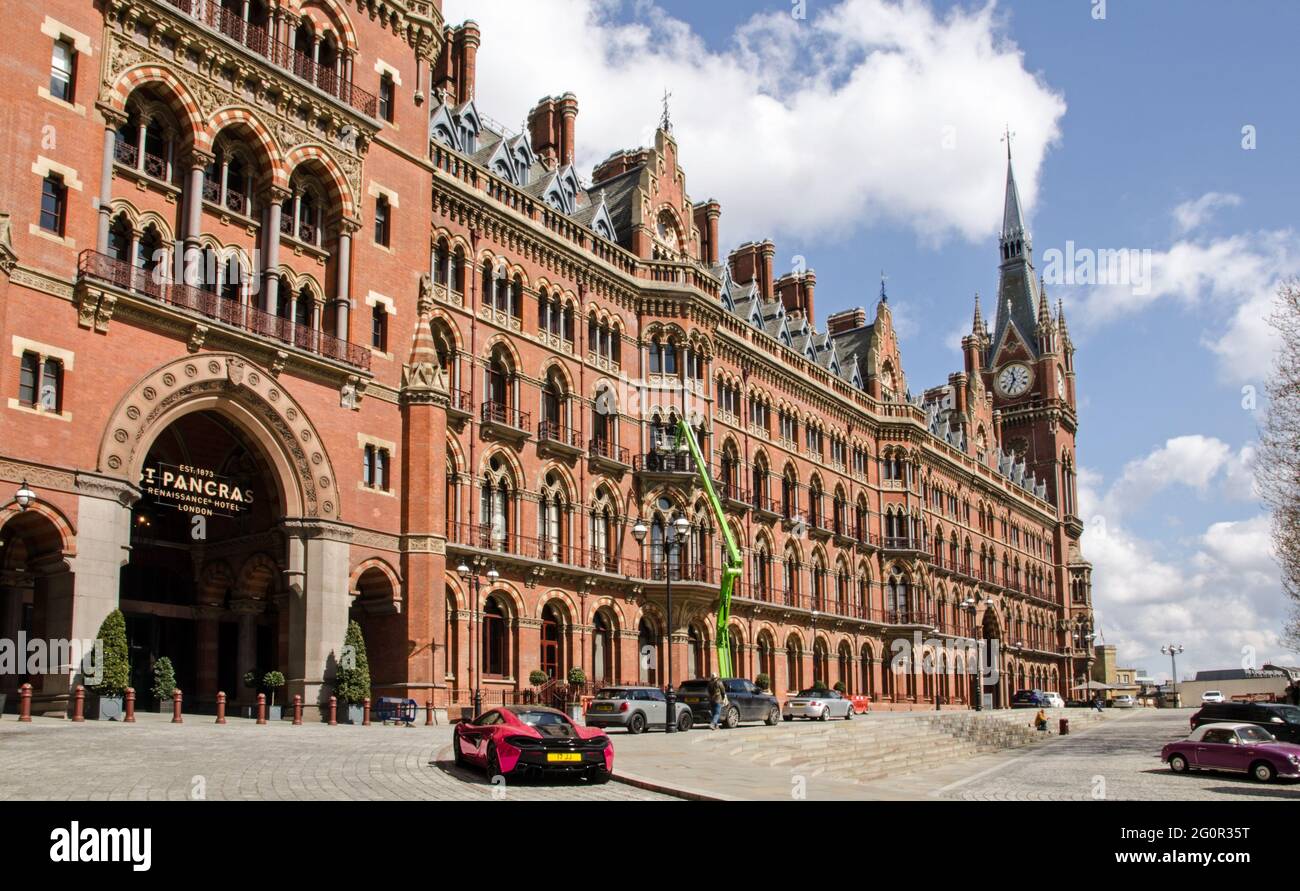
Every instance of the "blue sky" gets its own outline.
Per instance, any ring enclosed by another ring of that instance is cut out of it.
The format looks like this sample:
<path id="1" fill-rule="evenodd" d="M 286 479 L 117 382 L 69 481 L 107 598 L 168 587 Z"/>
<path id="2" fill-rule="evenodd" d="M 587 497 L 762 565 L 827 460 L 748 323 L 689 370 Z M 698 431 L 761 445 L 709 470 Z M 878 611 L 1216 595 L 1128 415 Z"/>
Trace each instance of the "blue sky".
<path id="1" fill-rule="evenodd" d="M 778 265 L 802 255 L 818 274 L 817 315 L 875 302 L 882 268 L 903 337 L 904 368 L 913 391 L 941 382 L 961 364 L 954 339 L 969 327 L 973 293 L 994 293 L 1005 151 L 997 136 L 1009 123 L 1040 272 L 1045 249 L 1149 249 L 1154 269 L 1150 294 L 1124 287 L 1048 284 L 1051 295 L 1063 297 L 1077 351 L 1087 556 L 1095 562 L 1095 600 L 1106 642 L 1120 645 L 1121 659 L 1158 674 L 1169 667 L 1158 646 L 1172 640 L 1188 647 L 1179 672 L 1286 658 L 1275 635 L 1286 615 L 1261 509 L 1250 493 L 1250 445 L 1257 438 L 1271 343 L 1262 320 L 1277 279 L 1300 271 L 1300 238 L 1291 230 L 1300 184 L 1292 169 L 1300 151 L 1300 124 L 1291 95 L 1298 68 L 1291 43 L 1300 26 L 1300 5 L 1281 1 L 1231 5 L 1209 0 L 1109 0 L 1100 21 L 1093 0 L 975 3 L 808 0 L 801 19 L 790 0 L 626 0 L 446 0 L 449 21 L 475 18 L 483 29 L 477 102 L 487 115 L 517 122 L 540 95 L 572 90 L 580 97 L 579 164 L 585 173 L 612 150 L 648 142 L 662 91 L 668 89 L 691 197 L 723 201 L 723 242 L 770 236 L 778 243 Z M 1243 148 L 1243 127 L 1253 127 L 1254 149 Z M 1258 389 L 1254 411 L 1243 386 Z"/>

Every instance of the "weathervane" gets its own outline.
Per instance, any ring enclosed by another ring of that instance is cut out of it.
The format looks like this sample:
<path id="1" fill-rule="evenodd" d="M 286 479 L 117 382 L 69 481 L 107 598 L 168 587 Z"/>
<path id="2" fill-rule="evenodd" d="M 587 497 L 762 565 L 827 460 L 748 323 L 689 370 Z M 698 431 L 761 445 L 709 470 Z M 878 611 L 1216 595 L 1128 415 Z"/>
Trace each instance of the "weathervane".
<path id="1" fill-rule="evenodd" d="M 660 125 L 660 129 L 670 133 L 672 129 L 669 102 L 673 94 L 665 88 L 662 99 L 662 111 Z"/>
<path id="2" fill-rule="evenodd" d="M 999 140 L 1006 143 L 1008 160 L 1011 160 L 1011 152 L 1012 142 L 1016 136 L 1015 132 L 1009 130 L 1009 124 L 1005 127 L 1004 136 Z"/>

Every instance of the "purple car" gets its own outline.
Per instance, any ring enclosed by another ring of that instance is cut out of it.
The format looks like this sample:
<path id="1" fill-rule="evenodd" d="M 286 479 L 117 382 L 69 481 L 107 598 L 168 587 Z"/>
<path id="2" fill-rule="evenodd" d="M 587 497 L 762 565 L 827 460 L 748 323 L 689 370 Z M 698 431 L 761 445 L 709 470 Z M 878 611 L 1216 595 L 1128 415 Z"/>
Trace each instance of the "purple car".
<path id="1" fill-rule="evenodd" d="M 1260 782 L 1270 782 L 1279 778 L 1300 779 L 1300 745 L 1277 741 L 1269 732 L 1256 725 L 1241 723 L 1212 723 L 1197 727 L 1186 739 L 1166 744 L 1162 750 L 1161 757 L 1174 773 L 1184 773 L 1190 770 L 1210 770 L 1248 773 Z"/>

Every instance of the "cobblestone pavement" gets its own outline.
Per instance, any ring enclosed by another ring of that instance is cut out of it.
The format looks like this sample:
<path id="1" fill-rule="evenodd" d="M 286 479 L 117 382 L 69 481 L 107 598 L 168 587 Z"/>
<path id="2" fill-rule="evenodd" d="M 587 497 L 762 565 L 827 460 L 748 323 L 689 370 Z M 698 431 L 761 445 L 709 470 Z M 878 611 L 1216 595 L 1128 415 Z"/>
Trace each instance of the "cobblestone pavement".
<path id="1" fill-rule="evenodd" d="M 185 800 L 201 796 L 209 800 L 651 800 L 674 799 L 617 782 L 599 785 L 568 779 L 510 783 L 503 794 L 495 791 L 481 772 L 456 769 L 451 762 L 451 727 L 343 726 L 332 728 L 317 723 L 295 727 L 286 722 L 257 726 L 252 720 L 232 719 L 226 726 L 215 726 L 211 717 L 194 716 L 178 727 L 157 714 L 140 714 L 135 726 L 106 721 L 72 724 L 66 720 L 35 718 L 31 724 L 19 724 L 11 714 L 0 720 L 0 801 L 43 800 Z"/>
<path id="2" fill-rule="evenodd" d="M 1158 758 L 1163 743 L 1186 736 L 1192 710 L 1144 709 L 1121 720 L 1110 721 L 1086 733 L 1058 739 L 1018 755 L 983 756 L 964 765 L 965 775 L 940 786 L 930 777 L 927 797 L 964 800 L 1169 800 L 1192 801 L 1249 800 L 1300 800 L 1300 783 L 1290 782 L 1263 785 L 1238 774 L 1197 772 L 1175 776 Z"/>

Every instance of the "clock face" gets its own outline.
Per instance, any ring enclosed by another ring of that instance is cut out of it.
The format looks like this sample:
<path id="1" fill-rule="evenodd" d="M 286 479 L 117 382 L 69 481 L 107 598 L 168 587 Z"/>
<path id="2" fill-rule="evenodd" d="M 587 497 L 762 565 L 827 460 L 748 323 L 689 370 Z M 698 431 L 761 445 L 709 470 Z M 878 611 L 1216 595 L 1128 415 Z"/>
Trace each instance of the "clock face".
<path id="1" fill-rule="evenodd" d="M 1058 374 L 1057 385 L 1058 397 L 1063 400 L 1066 398 L 1066 393 L 1065 380 L 1063 375 Z"/>
<path id="2" fill-rule="evenodd" d="M 1004 395 L 1014 397 L 1022 395 L 1028 390 L 1031 382 L 1031 373 L 1028 367 L 1022 364 L 1017 363 L 1005 366 L 999 374 L 997 380 L 998 387 Z"/>

